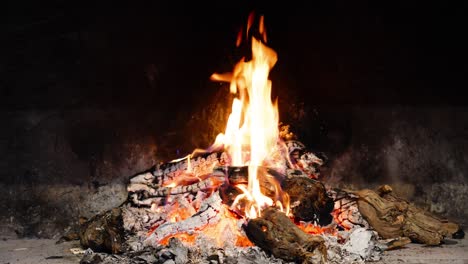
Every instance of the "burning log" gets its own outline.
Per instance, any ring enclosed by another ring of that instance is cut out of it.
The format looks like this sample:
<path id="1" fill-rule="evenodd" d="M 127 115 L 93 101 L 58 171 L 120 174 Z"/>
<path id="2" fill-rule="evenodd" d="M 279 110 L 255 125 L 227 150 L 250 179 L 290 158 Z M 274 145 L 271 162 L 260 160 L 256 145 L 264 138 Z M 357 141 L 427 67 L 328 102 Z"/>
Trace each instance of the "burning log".
<path id="1" fill-rule="evenodd" d="M 226 164 L 229 158 L 228 158 L 226 153 L 215 152 L 203 155 L 193 158 L 190 155 L 185 158 L 177 160 L 160 165 L 155 169 L 153 173 L 154 177 L 153 183 L 156 183 L 160 185 L 164 185 L 165 183 L 170 182 L 179 177 L 188 171 L 192 172 L 195 175 L 203 175 L 211 173 L 216 166 Z"/>
<path id="2" fill-rule="evenodd" d="M 195 194 L 200 191 L 205 191 L 214 189 L 224 182 L 224 174 L 216 170 L 216 166 L 226 163 L 227 156 L 223 153 L 213 153 L 208 155 L 202 156 L 192 159 L 189 157 L 171 162 L 161 165 L 151 172 L 146 172 L 135 176 L 131 178 L 127 190 L 129 193 L 130 200 L 134 205 L 150 207 L 154 205 L 162 205 L 168 196 L 184 195 L 188 193 Z"/>
<path id="3" fill-rule="evenodd" d="M 322 263 L 326 261 L 326 250 L 323 238 L 318 236 L 309 235 L 296 226 L 285 214 L 272 208 L 267 208 L 262 213 L 261 217 L 250 220 L 245 228 L 247 236 L 253 243 L 274 256 L 289 261 L 293 261 L 299 263 Z"/>
<path id="4" fill-rule="evenodd" d="M 211 177 L 204 180 L 189 185 L 173 186 L 175 187 L 169 186 L 164 186 L 157 189 L 152 188 L 149 186 L 142 184 L 130 184 L 127 188 L 128 191 L 132 193 L 141 192 L 146 192 L 151 197 L 166 197 L 169 195 L 177 195 L 187 193 L 196 193 L 199 191 L 205 191 L 209 189 L 213 189 L 214 187 L 219 186 L 219 183 L 224 181 L 224 178 Z M 145 201 L 143 200 L 137 202 L 137 204 L 146 204 L 150 201 L 143 202 Z"/>
<path id="5" fill-rule="evenodd" d="M 168 238 L 177 234 L 190 234 L 197 230 L 199 230 L 203 227 L 211 223 L 215 222 L 220 219 L 218 213 L 220 210 L 221 204 L 221 200 L 218 194 L 215 193 L 205 200 L 201 206 L 200 210 L 190 217 L 182 221 L 176 222 L 167 222 L 163 224 L 154 230 L 148 238 L 146 238 L 145 243 L 146 245 L 150 245 L 155 247 L 160 244 L 161 244 L 162 240 Z"/>
<path id="6" fill-rule="evenodd" d="M 242 185 L 247 185 L 249 176 L 248 173 L 248 166 L 228 166 L 225 171 L 227 180 L 220 187 L 220 194 L 222 199 L 224 203 L 230 206 L 239 194 L 244 192 L 235 186 Z M 258 179 L 262 193 L 271 198 L 276 199 L 275 195 L 277 194 L 276 187 L 284 180 L 285 176 L 282 174 L 270 168 L 262 167 L 258 167 Z"/>
<path id="7" fill-rule="evenodd" d="M 283 191 L 285 191 L 290 196 L 290 206 L 293 214 L 297 220 L 308 221 L 314 221 L 323 226 L 329 224 L 332 220 L 331 212 L 334 210 L 334 201 L 328 196 L 324 185 L 319 181 L 305 177 L 295 177 L 289 177 L 284 180 L 282 184 Z"/>
<path id="8" fill-rule="evenodd" d="M 414 242 L 430 245 L 439 245 L 445 237 L 454 235 L 462 232 L 458 224 L 440 218 L 426 211 L 421 209 L 406 201 L 393 195 L 391 187 L 387 185 L 379 187 L 377 192 L 365 189 L 354 193 L 359 196 L 358 204 L 360 212 L 373 228 L 384 238 L 408 237 Z"/>

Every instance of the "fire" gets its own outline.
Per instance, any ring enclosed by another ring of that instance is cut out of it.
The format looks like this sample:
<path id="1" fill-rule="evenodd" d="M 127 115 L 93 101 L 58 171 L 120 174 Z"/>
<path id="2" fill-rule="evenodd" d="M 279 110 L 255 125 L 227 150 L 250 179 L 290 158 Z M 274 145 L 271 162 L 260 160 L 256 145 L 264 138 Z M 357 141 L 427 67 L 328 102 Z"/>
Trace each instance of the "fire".
<path id="1" fill-rule="evenodd" d="M 245 247 L 249 246 L 253 246 L 252 242 L 242 233 L 238 223 L 238 218 L 234 214 L 229 211 L 227 207 L 223 207 L 221 211 L 220 210 L 221 217 L 220 221 L 213 225 L 208 226 L 203 230 L 203 234 L 211 238 L 215 238 L 215 243 L 218 247 L 222 247 L 226 246 L 226 243 L 232 243 L 236 246 Z"/>
<path id="2" fill-rule="evenodd" d="M 216 188 L 231 180 L 221 177 L 222 181 L 212 173 L 215 165 L 247 168 L 246 172 L 242 170 L 241 181 L 231 181 L 237 190 L 234 194 L 239 193 L 230 206 L 223 204 L 221 208 L 216 207 L 216 217 L 203 220 L 208 221 L 201 226 L 193 227 L 191 221 L 185 222 L 188 231 L 174 229 L 178 232 L 158 233 L 157 226 L 181 222 L 195 216 L 201 207 L 200 203 L 205 199 L 216 193 L 198 192 L 196 197 L 190 196 L 173 199 L 169 194 L 163 210 L 166 214 L 166 222 L 153 227 L 148 234 L 159 234 L 158 241 L 162 244 L 167 244 L 170 238 L 175 237 L 188 244 L 200 243 L 199 238 L 203 237 L 212 240 L 217 246 L 222 247 L 228 244 L 239 246 L 252 246 L 241 226 L 249 219 L 260 217 L 262 210 L 268 207 L 274 207 L 289 216 L 289 195 L 282 190 L 277 177 L 281 177 L 282 173 L 273 172 L 276 168 L 280 171 L 286 167 L 286 162 L 290 164 L 288 148 L 281 139 L 279 128 L 279 114 L 277 101 L 271 100 L 272 83 L 269 79 L 269 73 L 277 61 L 277 53 L 266 45 L 267 35 L 264 25 L 264 17 L 261 16 L 258 23 L 258 38 L 251 36 L 251 59 L 242 58 L 235 66 L 232 73 L 213 74 L 210 79 L 230 83 L 230 93 L 237 95 L 233 100 L 230 113 L 224 133 L 218 134 L 214 144 L 206 150 L 197 149 L 190 155 L 172 162 L 184 162 L 182 166 L 185 170 L 174 175 L 171 180 L 161 183 L 164 187 L 169 189 L 192 185 L 203 181 Z M 197 160 L 192 158 L 198 153 L 206 153 L 223 149 L 229 157 L 221 164 L 213 163 L 213 166 L 197 166 Z M 315 225 L 300 222 L 296 224 L 307 233 L 316 234 L 330 231 Z M 247 28 L 245 32 L 241 30 L 237 38 L 236 46 L 240 45 L 244 35 L 248 38 L 254 26 L 254 17 L 252 12 L 248 19 Z M 154 212 L 160 212 L 162 208 L 155 205 L 151 207 Z"/>
<path id="3" fill-rule="evenodd" d="M 328 227 L 324 227 L 310 223 L 304 222 L 300 221 L 302 222 L 296 223 L 297 226 L 305 232 L 311 234 L 322 234 L 326 233 L 332 235 L 337 235 L 337 230 L 333 227 L 335 226 Z"/>
<path id="4" fill-rule="evenodd" d="M 248 203 L 245 207 L 245 214 L 247 218 L 255 218 L 261 215 L 261 209 L 270 206 L 277 206 L 281 209 L 287 211 L 290 205 L 279 203 L 261 192 L 259 177 L 264 175 L 258 175 L 259 167 L 275 165 L 269 163 L 268 158 L 277 147 L 279 139 L 279 131 L 278 127 L 279 119 L 277 102 L 272 103 L 271 96 L 272 83 L 268 78 L 270 71 L 277 61 L 277 55 L 275 51 L 265 45 L 266 39 L 266 32 L 264 26 L 264 19 L 262 15 L 259 24 L 259 30 L 262 40 L 252 37 L 251 44 L 252 58 L 249 62 L 242 58 L 235 67 L 232 74 L 213 74 L 211 79 L 221 81 L 230 81 L 230 92 L 239 95 L 233 100 L 232 109 L 224 134 L 219 134 L 214 145 L 222 145 L 229 154 L 232 160 L 232 166 L 243 166 L 248 165 L 248 186 L 238 186 L 244 193 L 238 197 L 237 202 L 241 199 L 247 199 Z M 252 13 L 248 20 L 246 36 L 248 36 L 254 21 Z"/>

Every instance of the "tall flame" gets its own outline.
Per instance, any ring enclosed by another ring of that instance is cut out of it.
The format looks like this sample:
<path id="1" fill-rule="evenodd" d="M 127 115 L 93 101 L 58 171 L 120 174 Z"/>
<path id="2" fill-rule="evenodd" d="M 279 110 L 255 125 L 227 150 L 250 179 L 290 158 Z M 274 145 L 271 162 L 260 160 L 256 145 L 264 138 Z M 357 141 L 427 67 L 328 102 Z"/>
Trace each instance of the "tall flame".
<path id="1" fill-rule="evenodd" d="M 213 74 L 210 79 L 221 81 L 229 81 L 231 93 L 237 94 L 238 98 L 234 99 L 231 113 L 228 120 L 225 132 L 218 135 L 215 145 L 223 145 L 231 158 L 231 165 L 236 166 L 248 165 L 248 186 L 238 186 L 244 193 L 237 197 L 235 203 L 241 199 L 245 199 L 249 201 L 245 209 L 245 215 L 249 218 L 257 218 L 264 207 L 276 205 L 277 202 L 266 196 L 261 191 L 259 180 L 259 166 L 264 166 L 268 157 L 278 144 L 279 134 L 278 126 L 279 118 L 277 103 L 273 103 L 271 99 L 272 84 L 268 77 L 270 71 L 277 61 L 277 53 L 262 42 L 266 42 L 266 32 L 264 26 L 264 20 L 262 15 L 259 24 L 259 31 L 262 41 L 252 37 L 251 45 L 252 59 L 246 62 L 244 57 L 235 65 L 232 74 Z M 251 14 L 248 20 L 246 36 L 248 36 L 253 23 L 253 15 Z M 280 209 L 284 206 L 280 204 Z"/>

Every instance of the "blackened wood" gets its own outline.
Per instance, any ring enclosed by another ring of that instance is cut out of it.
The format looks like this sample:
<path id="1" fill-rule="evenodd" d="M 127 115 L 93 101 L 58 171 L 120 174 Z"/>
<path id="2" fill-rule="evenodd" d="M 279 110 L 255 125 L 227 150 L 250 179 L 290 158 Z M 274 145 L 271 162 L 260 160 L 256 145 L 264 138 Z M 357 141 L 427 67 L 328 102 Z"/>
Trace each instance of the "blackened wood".
<path id="1" fill-rule="evenodd" d="M 320 263 L 326 261 L 326 249 L 323 238 L 319 236 L 314 236 L 306 233 L 300 229 L 283 213 L 273 208 L 267 208 L 262 212 L 262 216 L 249 221 L 245 228 L 246 233 L 249 239 L 256 245 L 264 250 L 268 253 L 287 261 L 293 261 L 297 263 Z"/>
<path id="2" fill-rule="evenodd" d="M 284 180 L 282 185 L 283 191 L 289 194 L 291 209 L 293 214 L 298 220 L 309 221 L 315 221 L 322 226 L 329 224 L 332 220 L 331 212 L 334 210 L 334 203 L 332 198 L 328 196 L 325 186 L 319 181 L 305 177 L 289 177 Z"/>
<path id="3" fill-rule="evenodd" d="M 95 216 L 82 225 L 80 235 L 80 242 L 83 248 L 91 248 L 91 249 L 98 252 L 104 252 L 116 254 L 124 252 L 124 232 L 121 208 L 115 208 L 104 213 Z"/>

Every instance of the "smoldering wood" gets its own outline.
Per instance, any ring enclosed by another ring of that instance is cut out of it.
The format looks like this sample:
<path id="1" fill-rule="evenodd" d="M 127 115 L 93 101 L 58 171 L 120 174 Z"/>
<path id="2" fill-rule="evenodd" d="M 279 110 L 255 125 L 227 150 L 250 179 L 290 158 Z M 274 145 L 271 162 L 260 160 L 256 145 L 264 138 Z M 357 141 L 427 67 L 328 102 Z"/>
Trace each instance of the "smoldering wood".
<path id="1" fill-rule="evenodd" d="M 296 140 L 289 140 L 285 142 L 285 143 L 289 153 L 289 159 L 291 162 L 287 174 L 298 174 L 314 178 L 318 178 L 319 174 L 319 167 L 323 165 L 325 161 L 306 149 L 305 145 L 301 142 Z"/>
<path id="2" fill-rule="evenodd" d="M 282 186 L 283 190 L 290 196 L 290 206 L 293 214 L 297 220 L 308 221 L 315 221 L 323 226 L 329 224 L 332 220 L 331 212 L 334 210 L 334 202 L 332 198 L 328 196 L 325 186 L 319 181 L 305 177 L 288 177 L 283 181 Z"/>
<path id="3" fill-rule="evenodd" d="M 134 193 L 129 196 L 129 201 L 130 201 L 135 205 L 140 206 L 144 206 L 151 207 L 153 204 L 157 206 L 162 204 L 165 199 L 164 197 L 155 197 L 143 199 L 139 199 L 138 194 Z"/>
<path id="4" fill-rule="evenodd" d="M 180 160 L 163 164 L 157 166 L 153 173 L 155 177 L 154 182 L 160 185 L 164 185 L 165 182 L 171 181 L 175 178 L 179 176 L 187 171 L 189 167 L 194 175 L 202 175 L 206 174 L 211 173 L 216 166 L 228 164 L 229 159 L 226 153 L 222 152 L 216 152 L 214 153 L 204 154 L 198 157 L 188 159 L 188 157 Z"/>
<path id="5" fill-rule="evenodd" d="M 154 183 L 155 177 L 151 172 L 147 172 L 145 173 L 139 174 L 135 176 L 130 179 L 130 183 L 133 183 L 148 184 L 146 185 Z"/>
<path id="6" fill-rule="evenodd" d="M 146 238 L 144 242 L 147 245 L 155 246 L 159 245 L 160 241 L 167 237 L 178 234 L 183 233 L 191 233 L 196 231 L 209 224 L 217 222 L 219 219 L 218 211 L 219 212 L 221 208 L 221 199 L 217 193 L 213 193 L 211 196 L 204 200 L 198 212 L 189 218 L 182 221 L 176 222 L 167 222 L 163 224 L 154 230 L 151 235 Z"/>
<path id="7" fill-rule="evenodd" d="M 128 192 L 133 193 L 143 192 L 146 193 L 146 197 L 166 197 L 169 195 L 175 195 L 187 193 L 196 193 L 199 191 L 205 191 L 216 187 L 221 184 L 219 183 L 224 181 L 224 177 L 210 177 L 206 179 L 189 185 L 181 185 L 173 187 L 164 186 L 156 189 L 144 184 L 138 183 L 133 183 L 129 184 L 127 188 Z M 135 196 L 137 200 L 142 201 Z"/>
<path id="8" fill-rule="evenodd" d="M 283 213 L 273 208 L 267 208 L 262 212 L 262 216 L 249 221 L 245 228 L 246 235 L 254 244 L 278 258 L 288 261 L 293 261 L 297 263 L 324 263 L 326 260 L 326 250 L 323 237 L 318 236 L 314 236 L 306 233 L 299 228 Z"/>
<path id="9" fill-rule="evenodd" d="M 430 245 L 439 245 L 444 238 L 452 236 L 461 230 L 460 225 L 441 218 L 425 210 L 418 208 L 413 204 L 394 195 L 390 186 L 384 185 L 376 191 L 366 189 L 355 192 L 359 197 L 358 204 L 360 212 L 373 228 L 384 238 L 408 237 L 414 242 Z"/>
<path id="10" fill-rule="evenodd" d="M 231 206 L 233 202 L 237 195 L 243 193 L 236 185 L 242 184 L 247 185 L 249 176 L 248 171 L 248 166 L 228 166 L 225 170 L 227 180 L 219 187 L 220 195 L 222 199 L 224 204 Z M 275 198 L 275 185 L 279 185 L 284 177 L 284 175 L 277 173 L 272 169 L 264 167 L 258 167 L 259 172 L 257 176 L 259 181 L 262 193 L 267 196 L 271 198 Z M 271 173 L 274 172 L 279 175 L 277 175 L 272 179 Z"/>
<path id="11" fill-rule="evenodd" d="M 124 230 L 130 234 L 136 234 L 140 232 L 146 233 L 152 226 L 163 224 L 166 220 L 166 214 L 162 214 L 154 211 L 148 208 L 139 208 L 131 206 L 128 204 L 121 207 L 122 211 L 123 223 Z"/>
<path id="12" fill-rule="evenodd" d="M 333 199 L 334 203 L 334 207 L 333 214 L 335 220 L 339 227 L 350 230 L 356 226 L 363 227 L 369 229 L 371 228 L 368 222 L 364 218 L 360 212 L 357 203 L 359 197 L 351 192 L 341 189 L 332 189 L 328 191 L 329 196 Z"/>
<path id="13" fill-rule="evenodd" d="M 90 248 L 95 251 L 111 253 L 116 254 L 124 251 L 124 232 L 122 214 L 121 208 L 115 208 L 102 214 L 97 215 L 89 220 L 82 224 L 80 234 L 80 243 L 85 248 Z"/>

